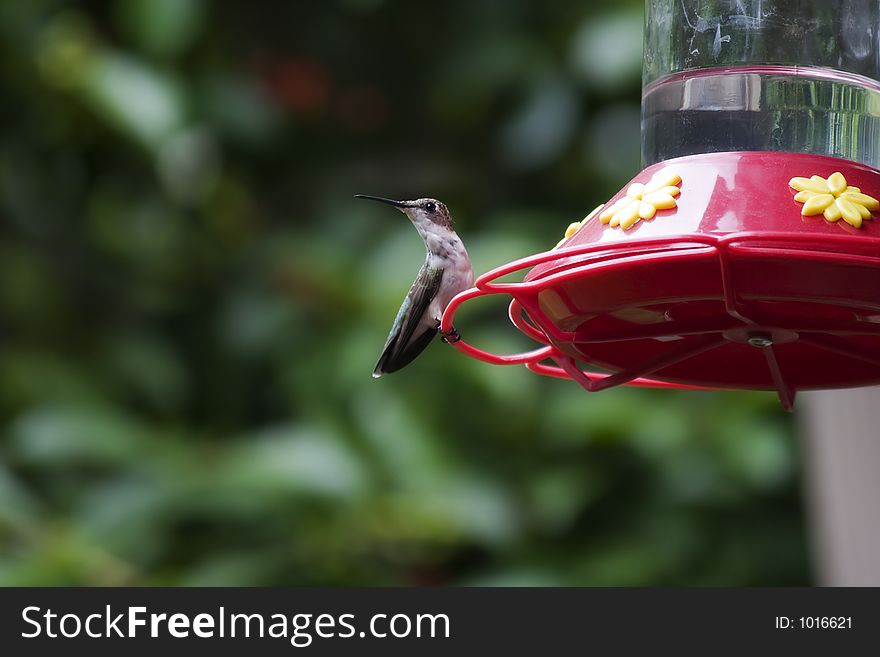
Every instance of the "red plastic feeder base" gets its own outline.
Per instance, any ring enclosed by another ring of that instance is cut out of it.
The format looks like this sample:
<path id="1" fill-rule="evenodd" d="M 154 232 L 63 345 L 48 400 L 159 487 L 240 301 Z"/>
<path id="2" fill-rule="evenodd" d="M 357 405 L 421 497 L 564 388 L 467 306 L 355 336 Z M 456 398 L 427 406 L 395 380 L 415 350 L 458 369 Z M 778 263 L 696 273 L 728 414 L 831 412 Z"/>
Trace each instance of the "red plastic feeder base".
<path id="1" fill-rule="evenodd" d="M 647 184 L 658 171 L 670 169 L 681 177 L 677 207 L 663 209 L 625 229 L 591 218 L 562 247 L 499 267 L 478 278 L 474 287 L 455 298 L 444 314 L 442 330 L 450 331 L 457 308 L 466 300 L 489 294 L 511 294 L 510 318 L 520 330 L 544 346 L 532 352 L 511 356 L 492 355 L 459 340 L 454 346 L 468 355 L 495 364 L 521 363 L 537 373 L 574 379 L 590 392 L 625 384 L 680 388 L 723 388 L 776 390 L 784 408 L 791 409 L 797 390 L 880 385 L 880 225 L 868 216 L 880 191 L 880 171 L 848 161 L 805 154 L 744 152 L 704 154 L 671 160 L 645 169 L 631 182 Z M 501 277 L 530 268 L 522 283 L 495 282 Z M 796 197 L 788 182 L 797 176 L 810 188 Z M 840 197 L 847 214 L 842 220 L 833 202 Z M 852 214 L 857 210 L 865 219 L 859 227 Z M 609 201 L 609 206 L 625 195 L 629 186 Z M 833 188 L 826 199 L 823 185 Z M 847 199 L 863 203 L 855 208 Z"/>

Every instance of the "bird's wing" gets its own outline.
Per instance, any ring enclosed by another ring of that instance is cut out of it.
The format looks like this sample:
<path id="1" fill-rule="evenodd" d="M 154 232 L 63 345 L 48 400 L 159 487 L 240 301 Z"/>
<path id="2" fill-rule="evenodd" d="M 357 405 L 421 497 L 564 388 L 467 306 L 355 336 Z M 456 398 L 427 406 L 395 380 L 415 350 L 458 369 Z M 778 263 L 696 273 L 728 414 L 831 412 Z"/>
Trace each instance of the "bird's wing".
<path id="1" fill-rule="evenodd" d="M 421 335 L 415 335 L 425 312 L 438 293 L 443 276 L 443 269 L 431 268 L 425 263 L 403 302 L 398 312 L 382 353 L 373 373 L 375 377 L 398 370 L 408 364 L 425 349 L 435 335 L 435 331 L 422 329 Z"/>

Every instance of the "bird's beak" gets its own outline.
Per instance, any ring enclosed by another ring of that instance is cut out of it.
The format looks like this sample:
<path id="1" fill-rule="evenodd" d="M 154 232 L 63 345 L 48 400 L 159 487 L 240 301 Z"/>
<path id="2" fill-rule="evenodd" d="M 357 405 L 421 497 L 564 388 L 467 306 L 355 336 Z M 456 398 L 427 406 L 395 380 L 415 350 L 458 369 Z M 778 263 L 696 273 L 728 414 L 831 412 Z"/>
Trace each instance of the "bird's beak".
<path id="1" fill-rule="evenodd" d="M 354 197 L 359 198 L 376 201 L 388 204 L 403 209 L 401 208 L 409 207 L 409 202 L 396 200 L 391 199 L 377 196 L 367 195 L 361 195 L 359 194 Z"/>

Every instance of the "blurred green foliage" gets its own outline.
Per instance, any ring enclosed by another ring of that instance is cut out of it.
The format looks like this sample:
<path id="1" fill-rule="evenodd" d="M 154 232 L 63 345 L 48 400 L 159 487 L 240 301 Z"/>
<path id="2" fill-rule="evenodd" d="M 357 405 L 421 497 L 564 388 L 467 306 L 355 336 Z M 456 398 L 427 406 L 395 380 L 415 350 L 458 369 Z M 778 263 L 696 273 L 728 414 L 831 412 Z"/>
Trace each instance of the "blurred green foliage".
<path id="1" fill-rule="evenodd" d="M 622 389 L 587 397 L 576 385 L 471 361 L 438 343 L 402 373 L 374 381 L 369 375 L 396 309 L 424 255 L 417 235 L 398 213 L 353 200 L 353 193 L 441 197 L 452 207 L 478 272 L 554 245 L 566 225 L 609 196 L 638 170 L 641 2 L 486 0 L 438 3 L 371 0 L 248 3 L 187 0 L 120 0 L 111 3 L 37 0 L 0 4 L 0 365 L 0 581 L 4 584 L 516 584 L 665 585 L 803 584 L 809 580 L 793 429 L 771 394 L 691 393 Z M 500 299 L 461 317 L 471 341 L 503 352 L 529 346 L 507 324 Z"/>

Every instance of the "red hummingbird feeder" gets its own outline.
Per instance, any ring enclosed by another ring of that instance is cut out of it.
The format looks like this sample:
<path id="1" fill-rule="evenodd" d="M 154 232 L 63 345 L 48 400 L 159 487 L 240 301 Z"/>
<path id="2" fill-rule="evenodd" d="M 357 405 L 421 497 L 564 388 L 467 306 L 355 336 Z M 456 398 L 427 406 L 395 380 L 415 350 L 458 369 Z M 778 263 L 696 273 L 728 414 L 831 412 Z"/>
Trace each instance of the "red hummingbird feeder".
<path id="1" fill-rule="evenodd" d="M 733 1 L 647 0 L 642 116 L 643 171 L 605 204 L 569 229 L 564 240 L 553 249 L 509 263 L 479 276 L 473 288 L 455 297 L 444 313 L 441 330 L 449 332 L 460 304 L 484 295 L 510 294 L 509 316 L 514 325 L 541 346 L 528 353 L 496 356 L 460 340 L 453 345 L 465 354 L 495 365 L 523 364 L 535 373 L 574 380 L 591 393 L 624 384 L 667 388 L 776 390 L 784 409 L 791 410 L 797 390 L 880 385 L 880 223 L 880 57 L 871 35 L 880 25 L 880 6 L 870 0 Z M 526 272 L 521 282 L 498 281 L 515 272 Z"/>

